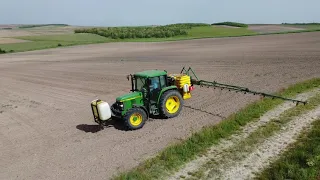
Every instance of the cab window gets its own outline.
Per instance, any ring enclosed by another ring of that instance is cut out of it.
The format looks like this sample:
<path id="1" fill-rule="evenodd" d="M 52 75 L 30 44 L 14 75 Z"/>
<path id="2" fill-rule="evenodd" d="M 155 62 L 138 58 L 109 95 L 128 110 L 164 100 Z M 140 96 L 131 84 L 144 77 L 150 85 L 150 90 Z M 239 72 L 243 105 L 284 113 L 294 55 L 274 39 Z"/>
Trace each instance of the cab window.
<path id="1" fill-rule="evenodd" d="M 161 88 L 167 87 L 166 86 L 166 76 L 160 76 L 160 82 Z"/>
<path id="2" fill-rule="evenodd" d="M 150 78 L 150 89 L 152 90 L 161 88 L 160 87 L 160 82 L 159 77 L 152 77 L 154 78 Z"/>

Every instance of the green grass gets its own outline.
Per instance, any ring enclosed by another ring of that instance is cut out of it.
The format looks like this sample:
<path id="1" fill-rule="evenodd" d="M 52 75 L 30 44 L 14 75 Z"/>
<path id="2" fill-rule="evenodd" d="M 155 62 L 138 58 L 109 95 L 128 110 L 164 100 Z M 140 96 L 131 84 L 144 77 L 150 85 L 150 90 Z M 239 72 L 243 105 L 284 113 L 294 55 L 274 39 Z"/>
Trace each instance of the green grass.
<path id="1" fill-rule="evenodd" d="M 215 27 L 194 27 L 196 28 L 192 28 L 189 32 L 188 37 L 194 38 L 213 37 L 225 37 L 230 36 L 228 37 L 236 36 L 240 36 L 253 35 L 257 34 L 257 33 L 247 29 L 248 28 L 233 28 Z"/>
<path id="2" fill-rule="evenodd" d="M 307 30 L 313 30 L 320 29 L 320 25 L 315 25 L 317 24 L 313 25 L 285 25 L 283 26 L 294 27 L 299 28 L 303 28 Z"/>
<path id="3" fill-rule="evenodd" d="M 320 29 L 320 23 L 282 23 L 282 25 L 290 27 L 305 28 L 303 29 L 311 30 Z"/>
<path id="4" fill-rule="evenodd" d="M 8 44 L 0 44 L 0 48 L 8 52 L 12 50 L 15 52 L 19 52 L 44 49 L 60 47 L 59 44 L 62 46 L 69 46 L 74 45 L 89 44 L 98 43 L 109 42 L 109 39 L 98 35 L 90 34 L 66 34 L 64 35 L 57 35 L 37 36 L 33 36 L 17 37 L 20 39 L 33 41 L 31 42 L 16 43 Z"/>
<path id="5" fill-rule="evenodd" d="M 181 166 L 194 158 L 199 154 L 206 152 L 206 150 L 223 138 L 226 138 L 235 133 L 243 126 L 250 122 L 257 120 L 262 115 L 269 110 L 280 104 L 283 101 L 276 99 L 274 100 L 268 98 L 255 102 L 242 109 L 238 112 L 229 116 L 227 119 L 216 125 L 203 128 L 202 130 L 194 134 L 186 140 L 166 148 L 155 157 L 146 161 L 129 171 L 118 174 L 114 179 L 154 179 L 161 178 L 167 173 L 176 171 Z M 320 78 L 316 79 L 312 79 L 289 87 L 281 93 L 276 94 L 287 97 L 291 97 L 320 85 Z"/>
<path id="6" fill-rule="evenodd" d="M 250 153 L 261 143 L 266 139 L 270 137 L 281 130 L 281 128 L 289 122 L 295 117 L 314 109 L 320 104 L 320 94 L 318 93 L 313 97 L 309 99 L 309 103 L 304 106 L 297 106 L 290 109 L 281 114 L 280 117 L 273 119 L 266 124 L 260 127 L 246 138 L 240 141 L 239 143 L 232 147 L 227 151 L 220 154 L 221 159 L 229 159 L 226 161 L 220 162 L 214 161 L 210 161 L 201 168 L 194 173 L 199 174 L 204 171 L 210 168 L 210 173 L 214 174 L 218 174 L 220 166 L 228 166 L 231 162 L 231 164 L 237 161 L 239 161 L 246 157 Z"/>
<path id="7" fill-rule="evenodd" d="M 287 151 L 284 152 L 278 160 L 273 163 L 266 169 L 257 175 L 256 179 L 260 180 L 275 179 L 290 179 L 309 180 L 313 180 L 320 179 L 320 119 L 318 119 L 312 123 L 312 126 L 311 130 L 305 131 L 299 138 L 296 143 L 292 144 Z"/>

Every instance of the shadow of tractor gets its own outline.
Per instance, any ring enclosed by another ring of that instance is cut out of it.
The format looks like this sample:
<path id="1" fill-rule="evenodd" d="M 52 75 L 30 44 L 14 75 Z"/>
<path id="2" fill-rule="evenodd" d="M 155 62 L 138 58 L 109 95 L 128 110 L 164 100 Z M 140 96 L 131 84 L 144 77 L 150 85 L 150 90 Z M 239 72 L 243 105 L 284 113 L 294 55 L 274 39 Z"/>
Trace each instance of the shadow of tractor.
<path id="1" fill-rule="evenodd" d="M 80 124 L 76 126 L 76 128 L 87 133 L 96 133 L 100 131 L 105 129 L 112 128 L 112 127 L 118 130 L 125 131 L 127 131 L 126 130 L 122 122 L 117 119 L 114 119 L 114 118 L 110 120 L 105 122 L 104 126 L 103 126 L 96 124 L 88 125 L 90 124 Z"/>

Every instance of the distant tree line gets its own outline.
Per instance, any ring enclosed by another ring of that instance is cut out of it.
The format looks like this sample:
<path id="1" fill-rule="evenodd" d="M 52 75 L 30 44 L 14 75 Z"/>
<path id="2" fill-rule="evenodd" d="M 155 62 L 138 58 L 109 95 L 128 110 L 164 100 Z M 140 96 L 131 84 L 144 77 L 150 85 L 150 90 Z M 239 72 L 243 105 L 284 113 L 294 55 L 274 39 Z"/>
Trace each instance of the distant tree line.
<path id="1" fill-rule="evenodd" d="M 152 26 L 130 27 L 117 27 L 97 28 L 81 29 L 77 29 L 73 32 L 78 33 L 90 33 L 95 34 L 109 38 L 116 39 L 124 39 L 145 38 L 165 38 L 188 34 L 188 30 L 192 28 L 193 27 L 206 26 L 210 26 L 210 24 L 200 23 L 180 23 L 176 24 L 172 24 L 163 26 Z"/>
<path id="2" fill-rule="evenodd" d="M 18 27 L 21 28 L 32 28 L 36 27 L 51 26 L 69 26 L 66 24 L 39 24 L 37 25 L 23 25 Z"/>
<path id="3" fill-rule="evenodd" d="M 6 51 L 1 49 L 0 47 L 0 54 L 2 54 L 6 53 Z"/>
<path id="4" fill-rule="evenodd" d="M 248 27 L 248 25 L 246 24 L 235 22 L 230 22 L 229 21 L 225 22 L 214 23 L 211 25 L 224 25 L 236 27 Z"/>
<path id="5" fill-rule="evenodd" d="M 0 48 L 0 54 L 4 54 L 10 52 L 10 53 L 14 52 L 14 50 L 6 51 Z"/>
<path id="6" fill-rule="evenodd" d="M 320 23 L 319 23 L 313 22 L 315 23 L 281 23 L 284 25 L 320 25 Z"/>

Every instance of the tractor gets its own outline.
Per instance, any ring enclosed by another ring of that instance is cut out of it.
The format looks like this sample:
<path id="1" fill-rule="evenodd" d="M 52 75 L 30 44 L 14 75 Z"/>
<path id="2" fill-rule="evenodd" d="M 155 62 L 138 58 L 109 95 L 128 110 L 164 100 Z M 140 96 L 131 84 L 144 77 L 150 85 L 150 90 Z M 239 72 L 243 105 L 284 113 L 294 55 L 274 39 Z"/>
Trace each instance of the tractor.
<path id="1" fill-rule="evenodd" d="M 99 99 L 93 100 L 91 103 L 91 107 L 94 118 L 94 121 L 103 127 L 107 121 L 114 118 L 122 121 L 127 130 L 136 130 L 142 128 L 150 117 L 154 117 L 156 116 L 165 119 L 177 117 L 180 113 L 184 104 L 184 101 L 191 98 L 191 93 L 194 89 L 194 85 L 204 86 L 216 88 L 226 89 L 238 92 L 250 93 L 256 95 L 260 95 L 264 97 L 280 98 L 281 99 L 306 104 L 306 101 L 301 101 L 264 93 L 249 90 L 248 88 L 220 83 L 201 80 L 200 81 L 191 68 L 187 69 L 183 68 L 179 74 L 168 74 L 166 70 L 147 70 L 126 76 L 129 82 L 131 79 L 131 89 L 129 93 L 116 98 L 116 101 L 111 106 L 106 102 Z M 192 73 L 193 76 L 189 75 Z"/>

